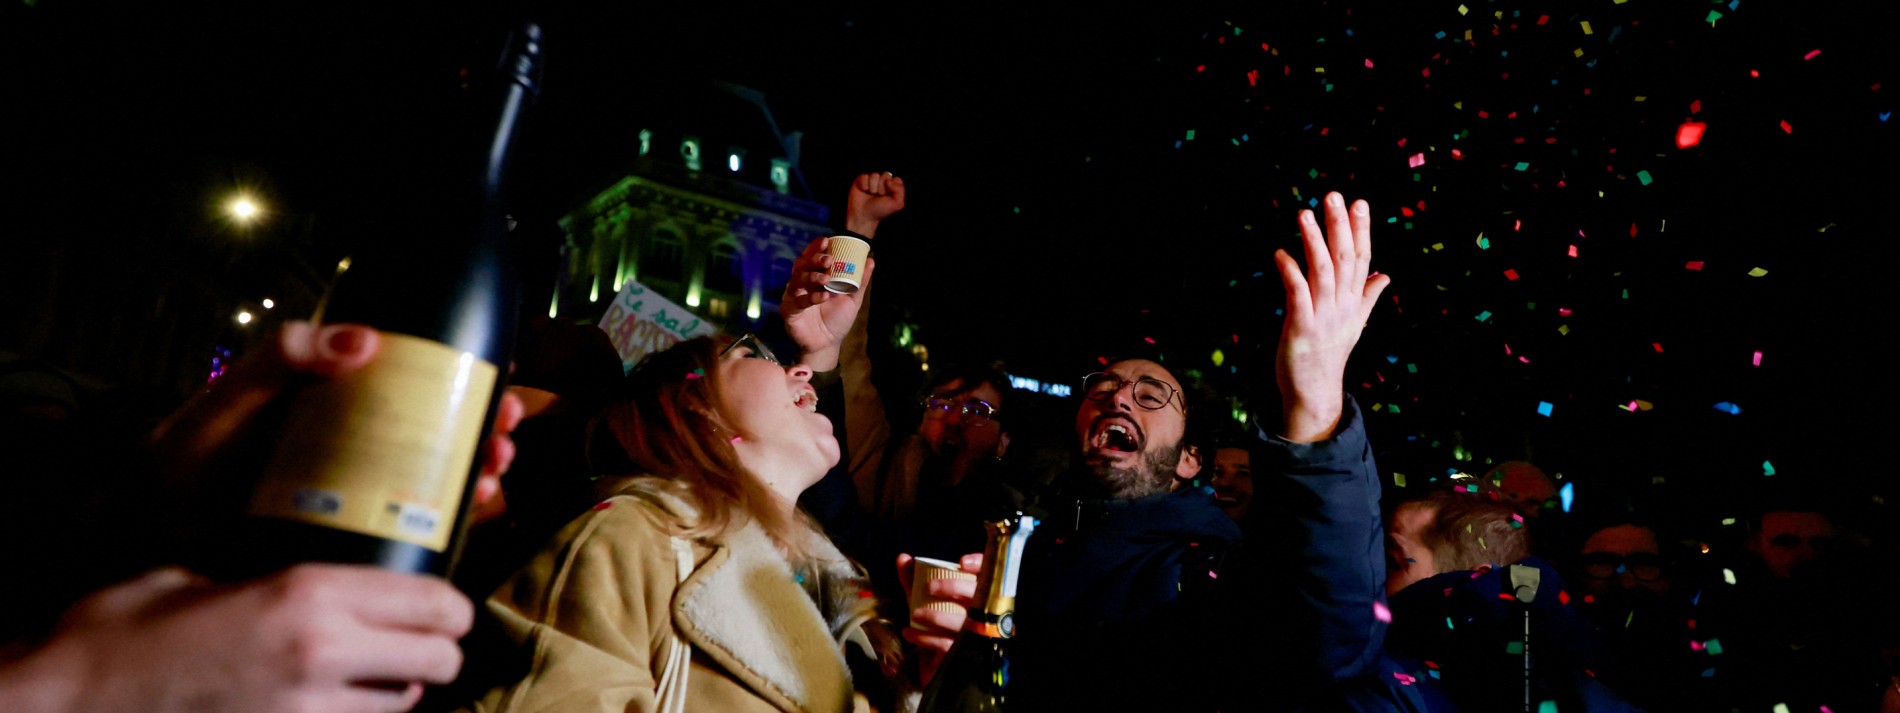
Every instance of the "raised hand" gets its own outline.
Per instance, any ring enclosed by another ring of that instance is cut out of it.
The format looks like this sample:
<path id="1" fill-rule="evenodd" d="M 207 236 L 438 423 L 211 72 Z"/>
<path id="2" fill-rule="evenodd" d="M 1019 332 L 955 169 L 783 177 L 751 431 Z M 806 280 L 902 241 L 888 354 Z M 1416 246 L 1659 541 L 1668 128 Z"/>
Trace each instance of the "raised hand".
<path id="1" fill-rule="evenodd" d="M 832 239 L 827 237 L 812 240 L 795 264 L 793 274 L 781 299 L 780 309 L 787 331 L 802 353 L 801 362 L 817 371 L 829 371 L 837 367 L 842 344 L 857 316 L 863 296 L 870 287 L 876 260 L 866 258 L 859 291 L 849 294 L 831 293 L 823 287 L 830 279 L 830 257 L 828 250 Z"/>
<path id="2" fill-rule="evenodd" d="M 880 222 L 903 210 L 905 203 L 905 186 L 902 179 L 888 172 L 860 174 L 853 183 L 848 196 L 845 228 L 867 237 L 873 237 Z"/>
<path id="3" fill-rule="evenodd" d="M 1299 444 L 1329 439 L 1337 428 L 1344 404 L 1343 382 L 1346 363 L 1379 296 L 1390 283 L 1389 276 L 1368 272 L 1372 252 L 1369 209 L 1364 200 L 1354 201 L 1349 211 L 1342 196 L 1335 192 L 1325 196 L 1325 234 L 1311 210 L 1302 210 L 1299 216 L 1307 267 L 1306 273 L 1284 249 L 1273 255 L 1287 293 L 1287 309 L 1276 361 L 1276 376 L 1283 398 L 1283 438 Z"/>

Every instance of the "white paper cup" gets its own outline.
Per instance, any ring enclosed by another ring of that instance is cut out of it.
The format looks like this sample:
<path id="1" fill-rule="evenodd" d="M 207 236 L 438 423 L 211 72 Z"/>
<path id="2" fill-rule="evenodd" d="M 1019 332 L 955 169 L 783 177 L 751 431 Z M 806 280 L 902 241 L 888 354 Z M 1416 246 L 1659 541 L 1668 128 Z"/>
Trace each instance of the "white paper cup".
<path id="1" fill-rule="evenodd" d="M 957 563 L 919 557 L 913 559 L 912 584 L 909 594 L 910 610 L 923 609 L 951 613 L 964 611 L 965 607 L 952 601 L 931 595 L 929 591 L 930 582 L 942 579 L 976 581 L 977 574 L 962 571 Z M 912 627 L 922 628 L 913 622 Z"/>
<path id="2" fill-rule="evenodd" d="M 829 281 L 823 286 L 829 291 L 841 294 L 853 294 L 862 287 L 862 278 L 864 267 L 870 251 L 870 242 L 852 236 L 838 235 L 831 236 L 828 253 L 831 265 Z"/>

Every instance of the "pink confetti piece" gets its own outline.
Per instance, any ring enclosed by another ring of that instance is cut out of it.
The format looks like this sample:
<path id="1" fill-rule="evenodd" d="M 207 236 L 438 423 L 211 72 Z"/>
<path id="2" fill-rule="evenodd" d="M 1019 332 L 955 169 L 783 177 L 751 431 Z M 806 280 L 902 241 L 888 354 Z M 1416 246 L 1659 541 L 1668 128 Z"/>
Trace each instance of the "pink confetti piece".
<path id="1" fill-rule="evenodd" d="M 1391 623 L 1392 619 L 1392 615 L 1387 605 L 1379 601 L 1373 601 L 1373 607 L 1374 615 L 1377 620 L 1383 623 Z"/>
<path id="2" fill-rule="evenodd" d="M 1568 317 L 1572 315 L 1573 311 L 1568 308 L 1559 308 L 1558 313 L 1559 311 L 1560 316 Z"/>
<path id="3" fill-rule="evenodd" d="M 1822 52 L 1820 49 L 1814 49 L 1804 55 L 1803 60 L 1811 60 Z"/>
<path id="4" fill-rule="evenodd" d="M 1374 62 L 1369 58 L 1365 60 L 1365 67 L 1370 69 L 1374 68 Z"/>
<path id="5" fill-rule="evenodd" d="M 1425 164 L 1425 158 L 1424 153 L 1420 152 L 1410 157 L 1408 161 L 1409 167 L 1416 168 Z"/>
<path id="6" fill-rule="evenodd" d="M 1753 358 L 1752 360 L 1753 366 L 1759 367 L 1761 365 L 1762 357 L 1762 352 L 1758 350 L 1753 352 Z"/>
<path id="7" fill-rule="evenodd" d="M 736 435 L 728 442 L 732 445 L 737 445 L 743 440 L 741 436 Z"/>
<path id="8" fill-rule="evenodd" d="M 1569 245 L 1568 252 L 1568 256 L 1572 258 L 1577 258 L 1579 255 L 1577 246 L 1573 244 L 1574 245 Z"/>

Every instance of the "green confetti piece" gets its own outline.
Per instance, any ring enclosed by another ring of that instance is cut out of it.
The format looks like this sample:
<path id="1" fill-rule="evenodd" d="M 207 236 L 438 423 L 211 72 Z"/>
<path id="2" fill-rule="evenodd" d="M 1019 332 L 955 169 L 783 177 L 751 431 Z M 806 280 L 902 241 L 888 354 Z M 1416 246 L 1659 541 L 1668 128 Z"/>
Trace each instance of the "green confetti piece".
<path id="1" fill-rule="evenodd" d="M 1520 641 L 1513 641 L 1506 644 L 1506 653 L 1512 655 L 1521 655 L 1523 652 L 1523 643 Z"/>
<path id="2" fill-rule="evenodd" d="M 1196 130 L 1191 129 L 1186 131 L 1185 139 L 1190 141 L 1195 140 Z"/>
<path id="3" fill-rule="evenodd" d="M 1418 369 L 1415 363 L 1409 363 L 1406 365 L 1408 373 L 1418 373 Z"/>
<path id="4" fill-rule="evenodd" d="M 1762 465 L 1765 476 L 1771 476 L 1776 475 L 1776 471 L 1770 461 L 1764 461 Z"/>
<path id="5" fill-rule="evenodd" d="M 1558 708 L 1556 701 L 1552 700 L 1546 700 L 1539 703 L 1538 713 L 1561 713 Z"/>
<path id="6" fill-rule="evenodd" d="M 1392 405 L 1388 407 L 1391 413 L 1400 413 L 1400 408 L 1396 405 Z"/>
<path id="7" fill-rule="evenodd" d="M 1476 320 L 1481 322 L 1489 320 L 1493 313 L 1487 310 L 1482 312 L 1476 316 Z"/>
<path id="8" fill-rule="evenodd" d="M 1653 179 L 1647 170 L 1641 170 L 1636 173 L 1641 185 L 1647 186 L 1653 182 Z"/>
<path id="9" fill-rule="evenodd" d="M 1715 25 L 1716 21 L 1723 17 L 1723 14 L 1715 10 L 1711 10 L 1705 19 L 1712 27 Z"/>
<path id="10" fill-rule="evenodd" d="M 1722 646 L 1718 639 L 1710 639 L 1705 644 L 1706 649 L 1710 655 L 1720 655 L 1722 652 Z"/>
<path id="11" fill-rule="evenodd" d="M 1393 476 L 1394 482 L 1396 487 L 1407 487 L 1407 479 L 1404 473 L 1393 472 Z"/>
<path id="12" fill-rule="evenodd" d="M 1445 622 L 1448 629 L 1456 629 L 1450 617 L 1446 617 Z"/>
<path id="13" fill-rule="evenodd" d="M 1749 276 L 1754 277 L 1761 277 L 1767 275 L 1768 271 L 1759 267 L 1755 267 L 1748 272 Z"/>
<path id="14" fill-rule="evenodd" d="M 1516 170 L 1521 172 L 1527 170 L 1530 165 L 1528 162 L 1520 162 L 1516 164 L 1515 169 Z"/>

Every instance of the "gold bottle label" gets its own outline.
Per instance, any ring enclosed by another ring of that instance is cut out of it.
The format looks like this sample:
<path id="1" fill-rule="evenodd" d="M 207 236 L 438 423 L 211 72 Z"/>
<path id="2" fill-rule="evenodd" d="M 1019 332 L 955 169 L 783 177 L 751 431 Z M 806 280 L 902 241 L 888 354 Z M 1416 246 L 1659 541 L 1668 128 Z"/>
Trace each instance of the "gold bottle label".
<path id="1" fill-rule="evenodd" d="M 498 371 L 491 363 L 439 343 L 406 335 L 383 333 L 377 357 L 366 368 L 304 388 L 291 407 L 280 442 L 250 502 L 251 515 L 303 521 L 445 551 L 451 536 Z"/>

